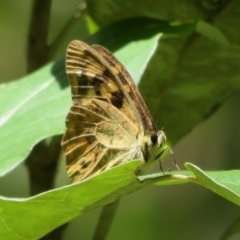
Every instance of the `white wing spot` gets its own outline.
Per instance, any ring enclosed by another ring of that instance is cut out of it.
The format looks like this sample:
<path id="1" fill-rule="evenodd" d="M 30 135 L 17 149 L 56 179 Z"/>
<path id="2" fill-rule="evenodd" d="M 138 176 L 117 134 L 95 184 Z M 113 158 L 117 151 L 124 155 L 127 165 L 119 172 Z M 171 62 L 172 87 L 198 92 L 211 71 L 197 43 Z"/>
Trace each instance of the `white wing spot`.
<path id="1" fill-rule="evenodd" d="M 77 70 L 76 73 L 77 76 L 80 77 L 82 76 L 82 70 Z"/>

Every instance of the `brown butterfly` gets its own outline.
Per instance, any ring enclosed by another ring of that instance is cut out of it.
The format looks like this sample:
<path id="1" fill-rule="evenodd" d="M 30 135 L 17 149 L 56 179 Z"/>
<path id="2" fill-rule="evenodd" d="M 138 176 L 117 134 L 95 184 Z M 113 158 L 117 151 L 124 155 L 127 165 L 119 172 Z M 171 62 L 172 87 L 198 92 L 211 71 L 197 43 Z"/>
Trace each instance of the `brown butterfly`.
<path id="1" fill-rule="evenodd" d="M 136 159 L 141 159 L 141 164 L 136 171 L 137 175 L 146 170 L 154 161 L 158 159 L 166 147 L 162 146 L 166 139 L 165 133 L 161 130 L 156 132 L 152 118 L 138 90 L 131 77 L 122 64 L 107 50 L 101 46 L 97 45 L 90 46 L 83 42 L 75 40 L 70 43 L 67 49 L 66 70 L 71 87 L 72 97 L 73 104 L 66 118 L 66 131 L 62 140 L 62 146 L 66 155 L 67 169 L 69 175 L 73 182 L 77 182 L 118 165 Z"/>

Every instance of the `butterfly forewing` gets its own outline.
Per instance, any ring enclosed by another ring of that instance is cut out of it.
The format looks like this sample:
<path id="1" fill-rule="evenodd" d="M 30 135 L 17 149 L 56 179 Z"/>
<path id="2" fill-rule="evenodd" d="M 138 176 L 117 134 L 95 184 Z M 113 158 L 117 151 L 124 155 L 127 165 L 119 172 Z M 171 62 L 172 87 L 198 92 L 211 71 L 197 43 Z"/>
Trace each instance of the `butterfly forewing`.
<path id="1" fill-rule="evenodd" d="M 131 78 L 125 69 L 108 51 L 101 47 L 96 45 L 91 47 L 84 43 L 79 41 L 72 41 L 67 50 L 66 68 L 71 87 L 73 104 L 66 118 L 66 131 L 62 141 L 62 145 L 66 155 L 67 161 L 67 168 L 70 178 L 75 182 L 117 165 L 135 158 L 144 159 L 141 148 L 141 144 L 144 133 L 144 129 L 147 125 L 151 131 L 153 127 L 148 109 L 146 113 L 148 116 L 143 117 L 144 113 L 145 103 L 140 107 L 133 101 L 139 101 L 140 106 L 143 101 Z"/>
<path id="2" fill-rule="evenodd" d="M 80 102 L 81 104 L 85 104 L 93 99 L 97 99 L 108 102 L 119 109 L 128 117 L 134 122 L 139 121 L 139 127 L 143 128 L 137 110 L 135 110 L 133 105 L 130 110 L 131 100 L 125 91 L 120 80 L 118 78 L 118 72 L 115 72 L 101 56 L 97 51 L 85 43 L 78 41 L 72 41 L 67 50 L 66 69 L 68 77 L 70 82 L 73 102 Z"/>
<path id="3" fill-rule="evenodd" d="M 127 70 L 125 68 L 109 51 L 101 46 L 97 45 L 93 45 L 92 48 L 94 48 L 102 57 L 108 64 L 111 69 L 116 73 L 119 79 L 121 88 L 122 88 L 126 95 L 130 97 L 131 99 L 130 101 L 132 106 L 133 104 L 136 110 L 137 108 L 137 112 L 136 114 L 141 118 L 141 122 L 143 126 L 143 131 L 148 133 L 156 130 L 154 125 L 153 120 L 149 111 L 139 91 Z"/>

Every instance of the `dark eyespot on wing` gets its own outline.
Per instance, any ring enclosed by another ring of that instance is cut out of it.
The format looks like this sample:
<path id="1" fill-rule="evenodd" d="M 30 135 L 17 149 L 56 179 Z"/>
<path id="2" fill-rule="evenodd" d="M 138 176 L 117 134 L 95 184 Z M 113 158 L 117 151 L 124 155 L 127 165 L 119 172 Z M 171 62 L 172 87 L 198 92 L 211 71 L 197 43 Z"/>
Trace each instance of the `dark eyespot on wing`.
<path id="1" fill-rule="evenodd" d="M 123 104 L 124 96 L 123 92 L 121 90 L 117 90 L 119 91 L 116 91 L 112 93 L 111 94 L 111 103 L 116 107 L 119 109 L 122 108 Z"/>

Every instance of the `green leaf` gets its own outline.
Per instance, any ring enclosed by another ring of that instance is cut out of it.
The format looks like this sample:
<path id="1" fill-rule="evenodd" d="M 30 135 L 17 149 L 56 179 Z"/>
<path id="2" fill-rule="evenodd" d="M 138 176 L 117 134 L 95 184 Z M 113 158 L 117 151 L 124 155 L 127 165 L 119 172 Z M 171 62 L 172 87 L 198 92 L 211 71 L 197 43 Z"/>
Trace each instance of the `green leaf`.
<path id="1" fill-rule="evenodd" d="M 55 64 L 51 64 L 24 78 L 7 84 L 1 85 L 0 92 L 0 99 L 1 103 L 0 110 L 1 114 L 0 123 L 0 143 L 1 158 L 0 165 L 0 175 L 3 175 L 18 165 L 30 152 L 33 146 L 42 139 L 54 135 L 62 133 L 64 128 L 64 119 L 70 104 L 70 100 L 69 91 L 64 69 L 63 61 L 59 61 Z"/>
<path id="2" fill-rule="evenodd" d="M 161 41 L 161 36 L 163 35 L 158 34 L 155 36 L 151 38 L 156 41 L 150 41 L 146 42 L 146 40 L 142 39 L 143 40 L 139 40 L 137 46 L 135 42 L 130 42 L 123 47 L 117 51 L 115 52 L 115 56 L 122 61 L 129 71 L 129 72 L 134 80 L 137 86 L 138 85 L 141 79 L 145 69 L 141 71 L 139 71 L 139 66 L 147 66 L 148 63 L 156 50 L 157 46 L 160 43 L 157 41 Z M 146 57 L 144 58 L 139 58 L 138 54 L 136 54 L 141 48 L 141 54 Z M 132 49 L 129 52 L 128 49 Z M 128 51 L 127 55 L 126 51 Z"/>
<path id="3" fill-rule="evenodd" d="M 71 105 L 71 98 L 64 66 L 64 61 L 60 60 L 53 64 L 48 65 L 28 76 L 19 80 L 1 86 L 0 91 L 0 99 L 1 103 L 0 108 L 1 115 L 0 122 L 0 139 L 1 143 L 0 148 L 1 155 L 0 168 L 0 175 L 4 175 L 15 167 L 26 158 L 35 144 L 41 140 L 50 136 L 63 133 L 65 128 L 64 123 L 66 115 Z M 155 51 L 159 37 L 155 35 L 147 39 L 135 42 L 121 49 L 118 53 L 120 59 L 126 66 L 137 82 L 143 73 L 152 55 Z M 130 61 L 128 56 L 132 56 L 138 51 L 138 59 L 135 63 Z"/>
<path id="4" fill-rule="evenodd" d="M 231 1 L 226 5 L 222 5 L 212 1 L 205 2 L 201 5 L 196 1 L 192 1 L 186 0 L 182 2 L 175 0 L 171 1 L 171 8 L 168 0 L 162 0 L 160 4 L 155 1 L 146 2 L 144 1 L 138 1 L 136 9 L 136 1 L 132 0 L 125 1 L 119 0 L 112 1 L 110 0 L 88 0 L 89 15 L 100 25 L 105 25 L 123 18 L 139 16 L 151 16 L 163 21 L 168 21 L 181 22 L 187 19 L 196 21 L 197 26 L 196 31 L 201 34 L 193 34 L 185 39 L 166 34 L 143 76 L 141 83 L 139 87 L 150 111 L 159 128 L 164 128 L 169 140 L 174 145 L 184 136 L 188 133 L 198 124 L 215 113 L 233 94 L 240 90 L 240 83 L 239 79 L 240 71 L 239 65 L 240 37 L 234 26 L 239 22 L 240 16 L 236 10 L 240 7 L 240 1 Z M 111 6 L 109 9 L 105 6 Z"/>
<path id="5" fill-rule="evenodd" d="M 240 181 L 239 177 L 240 173 L 240 170 L 225 171 L 209 172 L 205 172 L 200 169 L 192 164 L 188 163 L 185 164 L 185 165 L 187 169 L 193 172 L 196 177 L 193 181 L 194 182 L 201 185 L 206 188 L 207 188 L 216 193 L 238 205 L 240 205 Z"/>
<path id="6" fill-rule="evenodd" d="M 160 47 L 162 37 L 164 37 L 164 34 L 169 34 L 172 36 L 185 37 L 189 36 L 194 33 L 198 25 L 196 21 L 183 21 L 173 22 L 165 21 L 153 18 L 145 17 L 136 17 L 122 20 L 109 25 L 101 29 L 101 31 L 91 36 L 88 40 L 91 44 L 96 43 L 100 44 L 114 52 L 117 58 L 121 59 L 121 60 L 129 71 L 136 84 L 138 84 L 142 77 L 145 71 L 139 71 L 141 68 L 141 66 L 146 66 L 156 50 L 158 44 Z M 155 42 L 155 47 L 153 47 L 152 42 L 146 42 L 146 40 L 155 36 L 158 38 L 160 35 L 160 40 Z M 145 56 L 145 58 L 139 57 L 141 55 Z M 148 50 L 152 47 L 152 51 Z M 128 51 L 129 48 L 132 51 Z"/>
<path id="7" fill-rule="evenodd" d="M 136 169 L 140 162 L 139 160 L 134 160 L 113 168 L 94 177 L 85 180 L 79 183 L 70 185 L 65 187 L 54 190 L 25 199 L 0 198 L 0 204 L 1 208 L 0 217 L 0 236 L 1 236 L 8 240 L 12 239 L 16 240 L 25 239 L 38 239 L 59 226 L 86 212 L 98 207 L 114 201 L 132 192 L 155 183 L 158 184 L 173 184 L 173 180 L 174 176 L 170 175 L 157 174 L 156 176 L 135 177 L 134 170 Z M 179 177 L 175 177 L 174 182 L 190 182 L 189 177 L 179 175 Z M 24 217 L 24 221 L 22 221 L 23 215 Z"/>
<path id="8" fill-rule="evenodd" d="M 27 157 L 34 145 L 42 139 L 55 135 L 63 133 L 65 128 L 64 124 L 65 118 L 71 104 L 71 98 L 67 78 L 65 72 L 64 59 L 44 67 L 30 75 L 0 87 L 0 101 L 6 104 L 1 104 L 0 109 L 1 114 L 0 123 L 0 138 L 1 142 L 0 149 L 1 153 L 0 170 L 0 177 L 14 168 Z M 195 24 L 186 24 L 172 27 L 166 22 L 148 18 L 137 18 L 115 23 L 97 33 L 88 39 L 88 43 L 99 42 L 104 45 L 109 45 L 110 49 L 118 49 L 115 53 L 118 58 L 127 68 L 137 84 L 138 84 L 144 72 L 149 61 L 156 50 L 159 38 L 163 36 L 157 32 L 161 31 L 166 32 L 175 32 L 179 34 L 185 26 L 189 33 L 195 30 Z M 118 31 L 113 32 L 113 36 L 109 42 L 109 33 L 119 27 L 123 28 L 127 23 L 129 26 L 128 31 L 135 32 L 129 39 L 129 34 L 120 35 Z"/>
<path id="9" fill-rule="evenodd" d="M 145 17 L 137 17 L 131 18 L 124 19 L 118 22 L 115 22 L 106 26 L 101 29 L 102 30 L 89 37 L 88 42 L 92 44 L 97 42 L 99 44 L 104 46 L 112 51 L 114 51 L 118 49 L 132 41 L 137 41 L 146 39 L 151 37 L 158 33 L 171 34 L 174 36 L 178 36 L 185 37 L 189 36 L 195 32 L 198 26 L 197 21 L 175 21 L 175 22 L 160 20 L 160 19 Z M 199 29 L 204 29 L 203 27 Z"/>
<path id="10" fill-rule="evenodd" d="M 0 198 L 0 205 L 1 209 L 0 216 L 0 236 L 4 236 L 5 239 L 13 240 L 28 239 L 38 239 L 59 226 L 90 210 L 114 201 L 128 194 L 145 187 L 154 185 L 158 186 L 188 183 L 192 182 L 200 184 L 204 187 L 208 188 L 240 206 L 239 188 L 239 171 L 211 172 L 204 172 L 197 167 L 191 164 L 186 164 L 187 168 L 192 172 L 187 171 L 168 174 L 161 173 L 136 177 L 134 171 L 141 162 L 138 160 L 134 160 L 113 168 L 98 175 L 78 183 L 47 192 L 25 199 Z M 24 215 L 24 221 L 21 220 Z"/>
<path id="11" fill-rule="evenodd" d="M 120 197 L 125 192 L 120 189 L 125 188 L 131 183 L 137 180 L 133 172 L 139 164 L 138 160 L 120 166 L 90 179 L 80 182 L 82 183 L 75 184 L 41 194 L 30 198 L 22 199 L 14 199 L 1 197 L 0 202 L 1 209 L 0 216 L 0 236 L 5 239 L 12 240 L 29 239 L 38 239 L 57 227 L 69 221 L 79 215 L 94 208 L 108 203 Z"/>
<path id="12" fill-rule="evenodd" d="M 203 7 L 198 2 L 194 2 L 187 0 L 180 2 L 177 0 L 172 0 L 169 4 L 169 0 L 153 1 L 140 1 L 136 2 L 135 0 L 117 0 L 113 1 L 109 0 L 87 0 L 88 8 L 89 13 L 98 24 L 102 25 L 106 25 L 112 22 L 117 21 L 124 18 L 129 18 L 139 16 L 146 16 L 170 21 L 174 20 L 183 19 L 199 19 L 203 14 Z"/>

